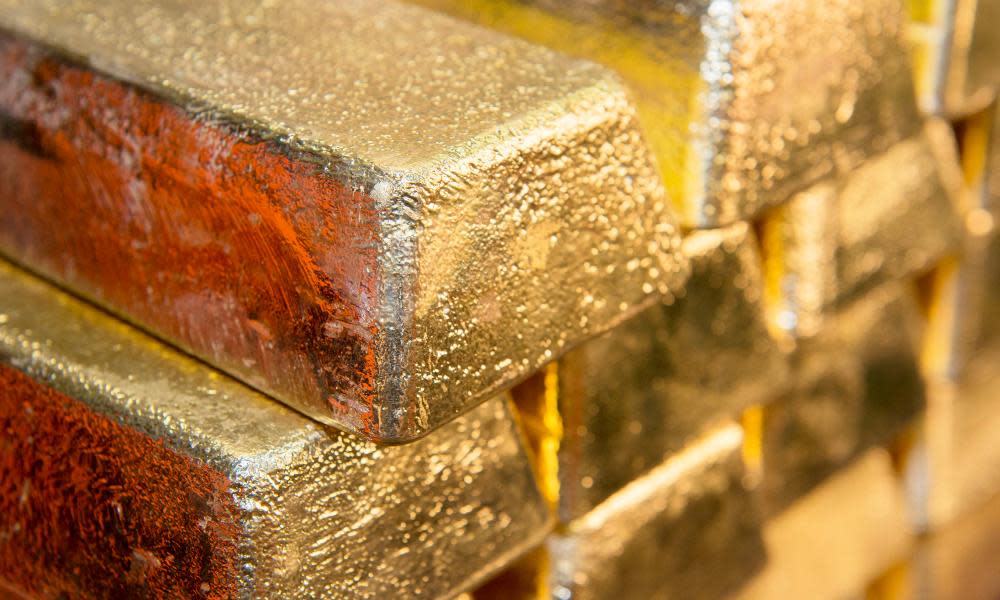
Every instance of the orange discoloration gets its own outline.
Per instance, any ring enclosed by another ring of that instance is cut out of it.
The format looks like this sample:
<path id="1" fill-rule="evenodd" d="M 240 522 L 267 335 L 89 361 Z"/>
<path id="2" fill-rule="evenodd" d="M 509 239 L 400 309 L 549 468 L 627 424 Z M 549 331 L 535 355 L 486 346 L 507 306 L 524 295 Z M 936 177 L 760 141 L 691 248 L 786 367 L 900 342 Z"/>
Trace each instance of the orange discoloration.
<path id="1" fill-rule="evenodd" d="M 226 476 L 170 449 L 160 442 L 98 414 L 79 402 L 37 382 L 10 367 L 0 366 L 0 590 L 25 598 L 134 597 L 218 599 L 236 597 L 238 542 L 237 514 Z"/>
<path id="2" fill-rule="evenodd" d="M 378 287 L 378 221 L 373 199 L 346 187 L 307 157 L 230 125 L 211 122 L 159 97 L 79 66 L 16 38 L 0 36 L 0 211 L 0 251 L 75 289 L 267 392 L 315 412 L 341 413 L 340 424 L 378 436 L 374 410 Z"/>

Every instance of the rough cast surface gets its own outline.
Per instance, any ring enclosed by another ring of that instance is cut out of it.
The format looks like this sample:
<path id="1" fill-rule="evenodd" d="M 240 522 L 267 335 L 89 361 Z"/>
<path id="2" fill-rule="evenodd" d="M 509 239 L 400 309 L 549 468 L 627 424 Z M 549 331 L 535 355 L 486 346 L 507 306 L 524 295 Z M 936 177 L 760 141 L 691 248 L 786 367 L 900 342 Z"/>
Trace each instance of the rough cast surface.
<path id="1" fill-rule="evenodd" d="M 18 34 L 1 38 L 0 75 L 0 209 L 16 218 L 0 221 L 0 250 L 322 421 L 383 441 L 396 442 L 417 438 L 518 380 L 588 336 L 603 331 L 674 290 L 686 274 L 670 209 L 626 95 L 610 72 L 417 8 L 392 3 L 296 1 L 292 3 L 2 0 L 0 26 Z"/>
<path id="2" fill-rule="evenodd" d="M 4 264 L 0 266 L 0 357 L 6 382 L 32 380 L 30 393 L 11 398 L 25 386 L 4 387 L 3 422 L 27 424 L 33 417 L 17 414 L 22 407 L 37 414 L 35 445 L 22 436 L 0 442 L 0 467 L 7 476 L 0 490 L 0 505 L 13 509 L 3 515 L 5 547 L 40 550 L 23 558 L 23 570 L 0 568 L 6 588 L 86 592 L 98 584 L 73 569 L 98 568 L 86 552 L 111 543 L 100 584 L 130 591 L 145 580 L 151 593 L 209 589 L 209 596 L 315 597 L 319 595 L 385 598 L 394 596 L 437 597 L 470 588 L 544 537 L 551 519 L 537 488 L 506 398 L 491 399 L 427 437 L 405 446 L 383 447 L 318 424 L 191 360 L 43 283 Z M 63 485 L 79 485 L 83 493 L 71 495 L 50 488 L 58 480 Z M 41 419 L 74 425 L 67 430 L 50 431 Z M 45 467 L 45 461 L 62 451 L 63 467 Z M 65 439 L 79 444 L 66 456 Z M 36 536 L 47 531 L 61 532 L 41 540 Z"/>
<path id="3" fill-rule="evenodd" d="M 722 229 L 691 232 L 682 244 L 693 270 L 681 296 L 671 303 L 650 308 L 624 324 L 568 353 L 559 363 L 558 400 L 564 433 L 559 447 L 560 517 L 567 521 L 585 513 L 633 479 L 661 463 L 664 457 L 678 450 L 713 424 L 737 418 L 744 408 L 773 400 L 784 385 L 785 358 L 766 326 L 759 255 L 754 234 L 746 224 L 738 224 Z"/>
<path id="4" fill-rule="evenodd" d="M 828 173 L 883 150 L 906 135 L 916 121 L 909 58 L 903 34 L 903 5 L 895 0 L 806 2 L 758 0 L 683 0 L 671 2 L 595 0 L 417 0 L 421 3 L 610 66 L 630 84 L 645 130 L 672 199 L 679 204 L 685 226 L 711 227 L 753 217 Z"/>

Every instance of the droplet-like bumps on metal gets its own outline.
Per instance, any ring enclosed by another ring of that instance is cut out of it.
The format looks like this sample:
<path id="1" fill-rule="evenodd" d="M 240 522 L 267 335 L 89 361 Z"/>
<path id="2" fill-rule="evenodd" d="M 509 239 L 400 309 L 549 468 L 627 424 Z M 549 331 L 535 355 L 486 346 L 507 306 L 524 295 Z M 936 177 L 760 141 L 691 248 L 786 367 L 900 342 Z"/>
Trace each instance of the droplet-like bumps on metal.
<path id="1" fill-rule="evenodd" d="M 618 324 L 677 288 L 687 272 L 669 203 L 624 91 L 610 71 L 420 9 L 392 3 L 294 1 L 280 6 L 194 2 L 47 2 L 1 1 L 0 87 L 0 251 L 319 420 L 387 443 L 418 438 L 529 374 L 581 340 Z"/>

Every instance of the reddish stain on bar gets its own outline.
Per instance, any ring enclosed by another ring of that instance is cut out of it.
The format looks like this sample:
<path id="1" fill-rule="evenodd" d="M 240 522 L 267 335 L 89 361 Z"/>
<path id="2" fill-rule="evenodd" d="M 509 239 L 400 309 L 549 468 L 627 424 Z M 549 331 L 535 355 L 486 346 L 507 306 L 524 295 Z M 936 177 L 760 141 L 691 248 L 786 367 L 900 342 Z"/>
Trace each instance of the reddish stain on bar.
<path id="1" fill-rule="evenodd" d="M 213 122 L 164 99 L 81 66 L 13 36 L 0 36 L 0 248 L 47 276 L 148 327 L 154 332 L 265 391 L 279 389 L 299 398 L 313 399 L 344 424 L 378 438 L 374 401 L 376 320 L 372 307 L 378 306 L 377 221 L 373 200 L 338 183 L 318 165 L 236 125 Z"/>
<path id="2" fill-rule="evenodd" d="M 218 599 L 236 597 L 238 541 L 237 511 L 229 491 L 229 480 L 222 474 L 166 447 L 163 443 L 93 412 L 82 404 L 9 367 L 0 366 L 0 595 L 30 598 L 126 597 Z"/>

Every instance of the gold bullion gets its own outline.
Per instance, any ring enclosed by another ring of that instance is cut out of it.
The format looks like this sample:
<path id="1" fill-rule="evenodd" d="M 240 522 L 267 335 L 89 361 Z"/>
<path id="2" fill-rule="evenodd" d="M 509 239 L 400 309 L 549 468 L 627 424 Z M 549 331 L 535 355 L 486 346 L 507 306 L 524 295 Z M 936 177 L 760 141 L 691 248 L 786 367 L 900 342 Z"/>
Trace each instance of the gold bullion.
<path id="1" fill-rule="evenodd" d="M 578 343 L 657 302 L 681 284 L 686 272 L 670 206 L 625 92 L 612 72 L 412 6 L 391 2 L 289 0 L 281 3 L 130 0 L 0 0 L 0 45 L 0 210 L 13 218 L 0 220 L 0 252 L 64 284 L 318 420 L 387 443 L 417 438 L 518 381 Z"/>
<path id="2" fill-rule="evenodd" d="M 997 392 L 1000 387 L 1000 375 L 996 368 L 1000 355 L 1000 345 L 994 345 L 980 353 L 966 368 L 960 381 L 936 380 L 929 385 L 928 407 L 917 442 L 908 453 L 904 462 L 908 494 L 916 527 L 921 530 L 930 530 L 943 526 L 962 514 L 981 505 L 1000 492 L 1000 444 L 995 433 L 1000 425 L 1000 413 L 997 409 Z"/>
<path id="3" fill-rule="evenodd" d="M 561 419 L 562 436 L 554 463 L 560 484 L 559 513 L 565 522 L 587 512 L 630 481 L 661 462 L 667 456 L 704 431 L 710 424 L 737 418 L 746 407 L 770 400 L 781 389 L 786 366 L 784 356 L 767 329 L 762 301 L 762 279 L 755 235 L 745 223 L 721 229 L 695 231 L 686 237 L 682 247 L 691 264 L 691 276 L 682 293 L 674 302 L 651 308 L 613 330 L 576 348 L 558 362 L 556 379 L 548 381 Z"/>
<path id="4" fill-rule="evenodd" d="M 386 448 L 313 422 L 116 321 L 81 302 L 4 264 L 0 266 L 0 365 L 86 408 L 62 430 L 44 431 L 46 438 L 5 437 L 0 446 L 0 462 L 17 464 L 12 447 L 27 453 L 31 471 L 5 473 L 0 500 L 6 508 L 0 521 L 4 550 L 24 549 L 20 559 L 45 576 L 45 580 L 9 581 L 20 567 L 4 560 L 0 572 L 5 585 L 29 590 L 73 573 L 46 570 L 50 565 L 33 563 L 51 555 L 69 568 L 88 548 L 76 542 L 48 554 L 34 552 L 31 543 L 50 544 L 56 535 L 39 537 L 19 524 L 24 520 L 56 532 L 70 526 L 80 537 L 102 532 L 122 545 L 138 569 L 168 574 L 184 557 L 153 553 L 149 548 L 161 538 L 135 539 L 132 534 L 143 526 L 132 513 L 148 508 L 132 487 L 107 485 L 93 465 L 120 462 L 123 470 L 163 478 L 145 454 L 120 455 L 129 436 L 177 456 L 189 467 L 168 474 L 169 502 L 155 497 L 152 502 L 191 504 L 206 516 L 184 526 L 219 538 L 231 551 L 222 575 L 210 584 L 235 596 L 292 597 L 340 596 L 365 597 L 439 597 L 472 587 L 545 537 L 551 517 L 537 488 L 505 397 L 491 399 L 416 443 Z M 117 432 L 99 445 L 64 448 L 67 461 L 79 467 L 48 482 L 39 480 L 44 464 L 31 458 L 46 444 L 67 444 L 89 414 L 115 424 Z M 209 490 L 185 488 L 189 473 L 206 469 L 220 486 L 211 500 L 201 499 Z M 16 421 L 37 419 L 41 411 L 7 396 L 4 413 Z M 46 483 L 58 485 L 57 512 L 40 505 Z M 126 568 L 83 596 L 103 593 L 121 580 L 136 576 Z M 82 514 L 77 508 L 97 495 L 98 512 Z M 65 487 L 82 478 L 79 494 Z M 90 564 L 78 563 L 77 575 Z"/>
<path id="5" fill-rule="evenodd" d="M 1000 502 L 995 496 L 986 504 L 976 510 L 970 512 L 943 530 L 924 539 L 918 546 L 910 563 L 911 594 L 876 599 L 881 600 L 931 600 L 947 598 L 995 598 L 1000 596 L 1000 571 L 995 567 L 1000 554 Z"/>
<path id="6" fill-rule="evenodd" d="M 742 484 L 743 472 L 740 454 L 742 434 L 738 426 L 730 423 L 712 429 L 652 470 L 628 484 L 591 511 L 551 536 L 543 548 L 533 553 L 478 592 L 476 598 L 607 598 L 624 597 L 693 600 L 724 597 L 750 578 L 763 562 L 758 516 L 750 495 Z"/>
<path id="7" fill-rule="evenodd" d="M 776 401 L 764 407 L 761 431 L 762 495 L 767 514 L 777 514 L 869 447 L 886 443 L 917 419 L 925 405 L 925 390 L 920 368 L 920 346 L 925 324 L 917 302 L 916 291 L 898 283 L 880 288 L 829 322 L 820 336 L 803 342 L 792 356 L 791 384 Z"/>
<path id="8" fill-rule="evenodd" d="M 962 255 L 950 258 L 938 266 L 924 282 L 928 299 L 929 329 L 924 349 L 924 367 L 929 376 L 955 381 L 960 379 L 966 364 L 983 348 L 1000 339 L 1000 323 L 997 315 L 1000 298 L 1000 243 L 996 230 L 996 220 L 1000 213 L 991 188 L 991 165 L 996 105 L 991 106 L 959 122 L 956 128 L 959 136 L 964 181 L 960 209 L 964 219 L 964 245 Z"/>
<path id="9" fill-rule="evenodd" d="M 997 24 L 1000 17 L 1000 3 L 995 0 L 909 0 L 908 5 L 911 23 L 909 32 L 914 52 L 915 79 L 921 106 L 928 113 L 960 117 L 982 109 L 996 94 L 1000 85 L 1000 45 L 996 40 Z"/>
<path id="10" fill-rule="evenodd" d="M 713 227 L 751 218 L 834 170 L 836 165 L 850 165 L 914 133 L 917 126 L 909 59 L 903 35 L 904 7 L 894 0 L 813 2 L 754 0 L 681 0 L 670 2 L 606 0 L 415 0 L 420 3 L 614 68 L 631 87 L 649 141 L 672 200 L 679 203 L 683 224 L 692 227 Z"/>
<path id="11" fill-rule="evenodd" d="M 762 224 L 768 318 L 775 328 L 793 338 L 811 337 L 820 332 L 829 314 L 854 302 L 879 285 L 927 272 L 942 259 L 961 251 L 963 229 L 958 210 L 961 181 L 952 135 L 946 122 L 929 120 L 920 134 L 904 141 L 853 170 L 819 184 L 793 197 L 788 204 L 773 211 Z"/>
<path id="12" fill-rule="evenodd" d="M 739 600 L 786 598 L 808 598 L 812 600 L 837 600 L 862 594 L 870 581 L 908 555 L 914 541 L 905 518 L 905 501 L 893 474 L 890 457 L 883 449 L 872 449 L 860 457 L 765 525 L 763 533 L 769 562 L 764 570 L 735 597 Z"/>

